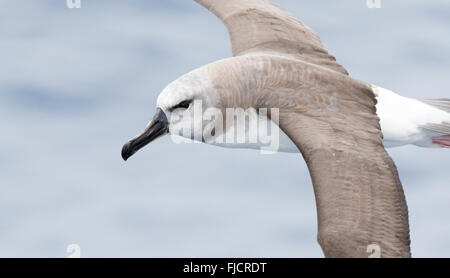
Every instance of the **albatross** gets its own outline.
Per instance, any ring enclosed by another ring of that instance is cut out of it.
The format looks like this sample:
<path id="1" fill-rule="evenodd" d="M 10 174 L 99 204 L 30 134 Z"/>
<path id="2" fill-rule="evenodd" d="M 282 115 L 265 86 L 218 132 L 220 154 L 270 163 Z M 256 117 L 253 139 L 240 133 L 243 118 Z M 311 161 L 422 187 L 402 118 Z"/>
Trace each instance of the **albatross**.
<path id="1" fill-rule="evenodd" d="M 245 125 L 262 117 L 276 123 L 286 140 L 280 139 L 279 151 L 300 152 L 305 160 L 313 183 L 317 209 L 318 234 L 317 239 L 326 257 L 368 257 L 370 249 L 376 246 L 381 257 L 411 257 L 408 212 L 407 203 L 395 164 L 384 148 L 411 144 L 423 147 L 450 148 L 450 99 L 427 99 L 421 100 L 404 97 L 385 89 L 350 77 L 348 73 L 324 47 L 316 33 L 294 16 L 267 0 L 194 0 L 216 15 L 227 27 L 231 41 L 233 56 L 201 67 L 180 77 L 168 85 L 158 96 L 156 114 L 141 134 L 127 142 L 122 149 L 122 158 L 126 160 L 144 146 L 159 137 L 183 129 L 182 136 L 199 141 L 227 147 L 237 147 L 231 143 L 218 143 L 212 139 L 222 136 L 234 125 L 228 125 L 221 131 L 223 117 L 210 117 L 208 122 L 201 115 L 211 107 L 221 112 L 228 108 L 241 108 L 252 112 Z M 239 143 L 238 147 L 255 147 L 255 144 Z M 198 133 L 210 135 L 207 140 Z M 196 102 L 201 104 L 200 110 L 195 108 Z M 200 117 L 196 116 L 195 110 L 200 111 Z"/>

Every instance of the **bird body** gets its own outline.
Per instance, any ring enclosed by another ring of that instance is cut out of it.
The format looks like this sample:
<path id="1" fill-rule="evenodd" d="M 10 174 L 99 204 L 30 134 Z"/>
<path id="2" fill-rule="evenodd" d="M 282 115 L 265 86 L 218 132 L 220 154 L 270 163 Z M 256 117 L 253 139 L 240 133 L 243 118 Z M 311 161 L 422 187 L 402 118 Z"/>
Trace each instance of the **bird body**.
<path id="1" fill-rule="evenodd" d="M 282 60 L 287 59 L 288 63 L 293 64 L 292 60 L 282 54 L 270 53 L 272 54 L 255 54 L 238 57 L 228 58 L 209 64 L 193 71 L 177 79 L 165 88 L 158 99 L 157 106 L 167 110 L 172 103 L 177 103 L 184 99 L 192 99 L 196 93 L 201 94 L 207 91 L 208 101 L 212 105 L 220 105 L 226 107 L 238 107 L 251 108 L 256 106 L 258 92 L 271 93 L 277 97 L 289 99 L 287 89 L 280 96 L 275 92 L 268 91 L 267 80 L 258 79 L 264 71 L 269 72 L 277 78 L 277 82 L 284 80 L 288 83 L 293 83 L 295 79 L 304 84 L 308 79 L 315 78 L 312 73 L 313 68 L 321 72 L 316 75 L 322 75 L 324 70 L 333 76 L 333 72 L 302 61 L 295 61 L 299 64 L 304 65 L 305 70 L 301 71 L 288 71 L 286 66 L 274 67 L 269 61 L 264 69 L 264 59 Z M 380 120 L 381 129 L 383 136 L 383 143 L 386 148 L 398 147 L 410 144 L 422 147 L 450 147 L 450 100 L 445 99 L 437 100 L 420 100 L 404 97 L 386 89 L 374 85 L 366 84 L 371 87 L 376 100 L 376 113 Z M 209 142 L 214 145 L 227 148 L 240 148 L 259 149 L 263 148 L 267 151 L 276 152 L 299 153 L 298 148 L 286 134 L 283 130 L 278 130 L 279 136 L 279 145 L 271 148 L 260 143 L 236 142 L 226 143 Z M 254 125 L 251 121 L 271 121 L 266 116 L 260 115 L 253 109 L 249 113 L 246 126 Z M 233 127 L 233 130 L 244 130 L 248 133 L 244 137 L 251 138 L 248 134 L 249 130 L 241 127 Z M 222 88 L 223 92 L 218 96 L 215 87 Z M 266 86 L 257 92 L 259 83 Z M 246 97 L 252 95 L 252 99 Z M 298 76 L 292 75 L 297 72 Z M 285 75 L 283 79 L 279 77 Z M 280 90 L 279 86 L 276 90 Z"/>
<path id="2" fill-rule="evenodd" d="M 419 100 L 401 96 L 393 92 L 379 87 L 373 86 L 373 90 L 377 99 L 377 115 L 379 116 L 382 131 L 384 138 L 383 142 L 385 147 L 396 147 L 411 144 L 423 147 L 450 147 L 450 110 L 445 111 L 445 106 L 432 105 L 434 103 L 439 102 L 450 106 L 450 100 Z"/>
<path id="3" fill-rule="evenodd" d="M 293 152 L 300 151 L 309 169 L 316 199 L 318 226 L 318 240 L 326 257 L 369 257 L 368 251 L 376 245 L 381 257 L 411 257 L 410 245 L 408 211 L 403 189 L 394 163 L 384 148 L 409 144 L 430 147 L 450 147 L 450 101 L 445 99 L 435 100 L 416 100 L 402 97 L 392 92 L 355 79 L 325 50 L 317 34 L 295 17 L 267 0 L 195 0 L 215 14 L 226 24 L 232 43 L 233 57 L 221 60 L 199 68 L 175 80 L 162 91 L 157 100 L 157 112 L 142 134 L 128 141 L 122 149 L 122 158 L 126 160 L 144 146 L 163 134 L 180 135 L 189 139 L 221 146 L 237 148 L 259 148 L 268 142 L 245 140 L 255 137 L 261 137 L 260 127 L 262 122 L 268 122 L 277 136 L 271 138 L 280 141 L 267 150 Z M 229 110 L 247 112 L 247 117 L 235 120 L 237 113 L 228 118 Z M 236 130 L 244 130 L 245 137 L 235 140 Z"/>

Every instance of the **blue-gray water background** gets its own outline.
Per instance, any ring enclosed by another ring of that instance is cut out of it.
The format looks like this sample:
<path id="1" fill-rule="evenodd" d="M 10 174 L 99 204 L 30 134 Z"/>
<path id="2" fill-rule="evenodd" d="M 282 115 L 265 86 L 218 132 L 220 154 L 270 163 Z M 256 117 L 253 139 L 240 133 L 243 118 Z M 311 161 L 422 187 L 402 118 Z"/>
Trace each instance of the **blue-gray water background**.
<path id="1" fill-rule="evenodd" d="M 80 244 L 82 257 L 179 257 L 184 256 L 207 257 L 236 256 L 253 257 L 321 257 L 322 253 L 316 241 L 316 215 L 313 191 L 305 164 L 300 155 L 285 154 L 261 155 L 258 151 L 224 149 L 201 144 L 173 144 L 169 137 L 159 139 L 124 164 L 120 156 L 121 144 L 143 129 L 155 110 L 156 97 L 166 84 L 192 69 L 231 55 L 231 48 L 225 27 L 214 15 L 190 0 L 151 1 L 145 0 L 82 0 L 82 9 L 67 9 L 65 0 L 0 0 L 0 257 L 65 257 L 67 244 Z M 450 2 L 438 0 L 382 0 L 382 9 L 367 9 L 366 0 L 315 1 L 275 0 L 319 33 L 325 46 L 354 77 L 392 90 L 406 96 L 420 98 L 450 97 Z M 450 256 L 450 150 L 404 147 L 389 150 L 399 169 L 409 204 L 413 255 L 417 257 Z"/>

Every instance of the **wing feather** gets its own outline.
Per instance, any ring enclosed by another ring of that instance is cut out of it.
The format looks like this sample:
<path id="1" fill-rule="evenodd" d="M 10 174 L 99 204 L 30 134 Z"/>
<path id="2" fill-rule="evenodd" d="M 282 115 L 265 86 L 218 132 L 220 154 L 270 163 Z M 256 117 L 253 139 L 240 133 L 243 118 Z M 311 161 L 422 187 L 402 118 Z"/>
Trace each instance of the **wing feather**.
<path id="1" fill-rule="evenodd" d="M 410 257 L 410 246 L 408 209 L 396 166 L 384 148 L 382 141 L 382 134 L 375 106 L 376 98 L 371 86 L 347 76 L 306 63 L 273 56 L 254 56 L 236 61 L 234 67 L 230 64 L 224 70 L 235 71 L 240 80 L 230 82 L 240 87 L 247 82 L 253 82 L 255 102 L 267 107 L 279 109 L 279 126 L 298 147 L 308 165 L 315 193 L 318 216 L 318 238 L 326 257 L 368 257 L 367 249 L 374 244 L 380 247 L 381 257 Z M 252 66 L 259 70 L 251 70 Z M 265 101 L 258 101 L 261 97 Z"/>
<path id="2" fill-rule="evenodd" d="M 298 19 L 281 8 L 267 0 L 194 0 L 211 11 L 223 21 L 228 30 L 232 45 L 233 56 L 243 55 L 257 53 L 263 53 L 279 55 L 302 60 L 306 62 L 311 63 L 348 75 L 348 73 L 341 65 L 337 63 L 335 58 L 326 51 L 321 42 L 319 37 L 314 31 L 304 24 Z"/>
<path id="3" fill-rule="evenodd" d="M 348 78 L 340 82 L 329 75 L 329 85 L 322 84 L 303 84 L 303 91 L 297 92 L 300 98 L 306 92 L 314 97 L 308 105 L 314 108 L 315 112 L 280 110 L 280 127 L 290 137 L 300 150 L 308 166 L 314 187 L 318 216 L 318 240 L 326 257 L 369 257 L 368 248 L 374 245 L 379 246 L 382 257 L 410 257 L 410 242 L 407 204 L 395 164 L 385 150 L 382 143 L 382 135 L 375 109 L 376 100 L 373 96 L 368 98 L 371 87 Z M 329 109 L 332 103 L 337 103 L 337 109 Z M 317 105 L 311 105 L 314 101 L 320 101 Z"/>
<path id="4" fill-rule="evenodd" d="M 302 124 L 301 128 L 293 123 L 281 127 L 294 141 L 302 153 L 308 166 L 314 187 L 318 217 L 318 240 L 326 257 L 369 257 L 368 247 L 375 244 L 380 247 L 381 257 L 410 257 L 410 243 L 407 205 L 395 165 L 380 142 L 360 138 L 356 139 L 346 131 L 339 131 L 346 134 L 337 135 L 331 126 L 327 128 L 322 127 L 319 133 L 314 127 L 306 128 Z M 311 143 L 319 140 L 326 143 L 320 147 L 313 147 Z M 299 118 L 294 113 L 286 117 Z"/>

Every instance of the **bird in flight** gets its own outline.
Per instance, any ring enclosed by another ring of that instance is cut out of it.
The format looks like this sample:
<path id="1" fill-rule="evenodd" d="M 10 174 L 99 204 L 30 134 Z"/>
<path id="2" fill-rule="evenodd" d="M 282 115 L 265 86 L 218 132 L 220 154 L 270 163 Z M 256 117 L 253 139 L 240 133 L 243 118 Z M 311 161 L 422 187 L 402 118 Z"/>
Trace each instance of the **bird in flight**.
<path id="1" fill-rule="evenodd" d="M 244 147 L 254 148 L 262 145 L 259 141 L 255 143 L 245 141 L 256 133 L 248 127 L 261 119 L 276 123 L 281 131 L 280 143 L 275 151 L 301 152 L 307 164 L 313 183 L 316 201 L 318 225 L 318 241 L 326 257 L 368 257 L 370 248 L 377 245 L 381 257 L 411 257 L 407 204 L 396 166 L 384 148 L 412 144 L 423 147 L 450 148 L 450 99 L 419 100 L 403 97 L 393 92 L 350 77 L 348 73 L 324 47 L 316 33 L 294 16 L 267 0 L 195 0 L 220 18 L 227 27 L 231 41 L 233 56 L 201 67 L 175 80 L 164 89 L 158 97 L 156 113 L 143 132 L 125 144 L 122 149 L 122 156 L 125 161 L 140 149 L 155 139 L 168 133 L 180 135 L 194 140 L 226 147 Z M 244 121 L 228 123 L 218 112 L 226 112 L 230 108 L 241 108 L 249 112 Z M 244 128 L 245 142 L 231 142 L 216 139 L 226 137 L 240 127 Z M 214 110 L 214 116 L 204 116 L 208 110 Z"/>

